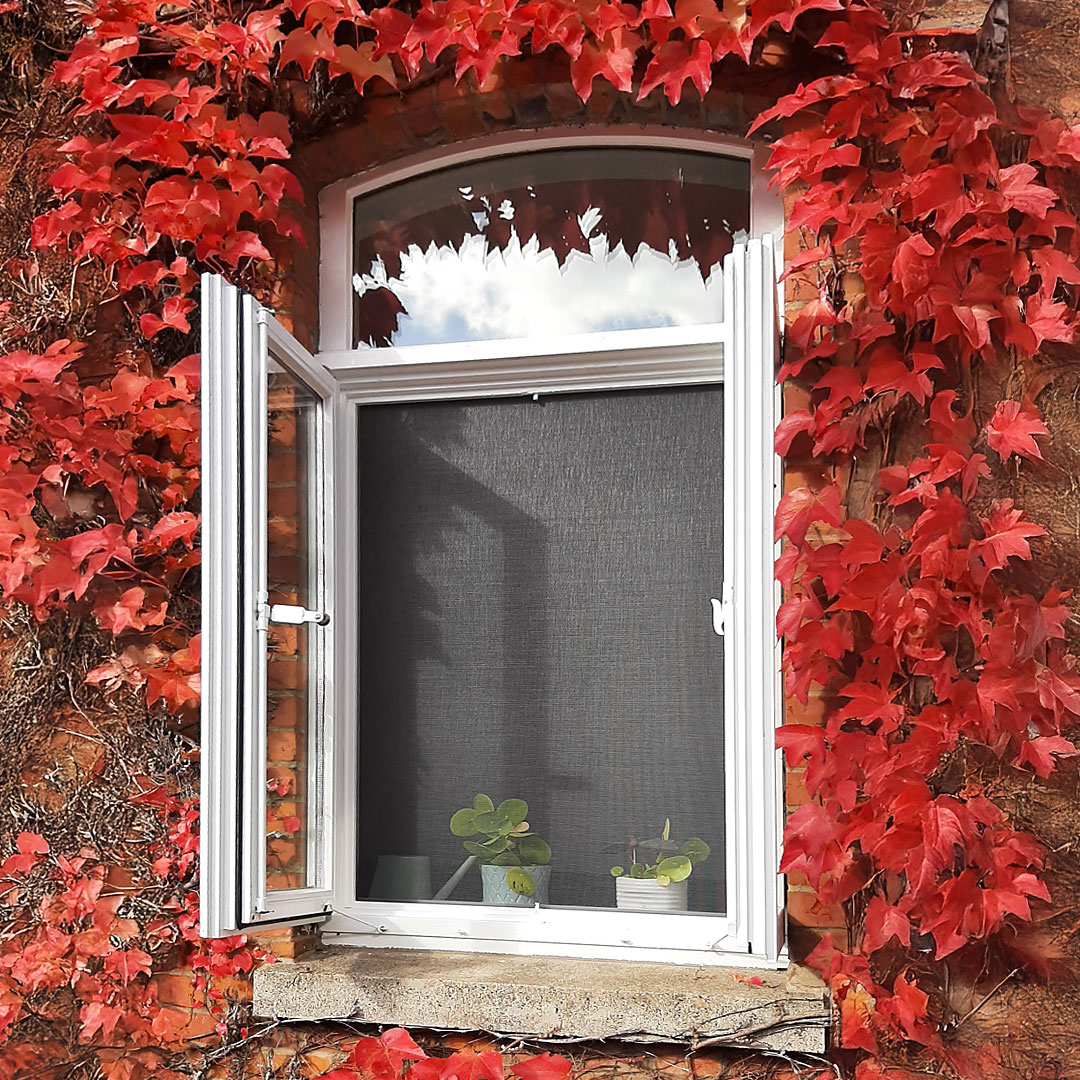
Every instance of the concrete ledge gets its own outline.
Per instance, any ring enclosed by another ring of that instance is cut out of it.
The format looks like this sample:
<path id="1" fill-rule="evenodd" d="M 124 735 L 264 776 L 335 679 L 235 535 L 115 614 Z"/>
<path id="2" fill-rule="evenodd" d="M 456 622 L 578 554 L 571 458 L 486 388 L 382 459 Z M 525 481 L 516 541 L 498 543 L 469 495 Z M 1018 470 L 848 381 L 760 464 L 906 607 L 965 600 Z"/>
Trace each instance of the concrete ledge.
<path id="1" fill-rule="evenodd" d="M 322 949 L 293 962 L 284 961 L 261 967 L 254 975 L 254 1008 L 257 1015 L 292 1020 L 346 1019 L 430 1029 L 471 1030 L 543 1039 L 678 1042 L 691 1046 L 726 1045 L 781 1051 L 824 1052 L 831 1009 L 825 985 L 809 971 L 793 968 L 786 972 L 571 959 L 336 946 Z"/>

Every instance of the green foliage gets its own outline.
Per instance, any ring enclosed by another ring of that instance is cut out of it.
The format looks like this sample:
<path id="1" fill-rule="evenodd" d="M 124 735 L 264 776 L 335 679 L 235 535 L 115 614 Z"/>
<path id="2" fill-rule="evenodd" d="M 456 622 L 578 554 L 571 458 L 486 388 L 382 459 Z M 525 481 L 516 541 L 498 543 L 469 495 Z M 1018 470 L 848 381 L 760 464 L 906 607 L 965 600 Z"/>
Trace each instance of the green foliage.
<path id="1" fill-rule="evenodd" d="M 638 841 L 632 845 L 632 858 L 629 870 L 620 865 L 613 866 L 610 871 L 612 876 L 617 878 L 625 875 L 637 879 L 654 879 L 662 886 L 687 879 L 696 864 L 704 861 L 710 854 L 709 845 L 696 836 L 680 843 L 670 839 L 670 819 L 666 819 L 663 831 L 659 837 L 649 840 Z M 639 861 L 638 850 L 655 853 L 654 862 Z"/>
<path id="2" fill-rule="evenodd" d="M 532 896 L 536 886 L 534 878 L 524 867 L 547 865 L 551 858 L 551 850 L 547 843 L 531 831 L 527 818 L 528 806 L 523 799 L 507 799 L 496 807 L 488 795 L 479 794 L 474 797 L 473 806 L 460 809 L 451 816 L 449 826 L 452 834 L 463 839 L 463 848 L 483 864 L 516 868 L 507 872 L 507 882 L 514 891 L 523 896 Z"/>

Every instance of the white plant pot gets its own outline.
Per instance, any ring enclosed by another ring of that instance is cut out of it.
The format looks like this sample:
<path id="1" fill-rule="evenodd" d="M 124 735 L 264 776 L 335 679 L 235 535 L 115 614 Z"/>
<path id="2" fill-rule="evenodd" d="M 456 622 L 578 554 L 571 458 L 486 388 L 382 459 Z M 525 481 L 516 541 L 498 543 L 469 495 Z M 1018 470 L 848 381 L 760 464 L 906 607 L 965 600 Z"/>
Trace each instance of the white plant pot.
<path id="1" fill-rule="evenodd" d="M 650 878 L 634 878 L 624 875 L 615 879 L 616 891 L 616 905 L 618 909 L 663 912 L 679 912 L 688 910 L 688 880 L 673 882 L 665 886 Z"/>
<path id="2" fill-rule="evenodd" d="M 483 902 L 487 904 L 507 906 L 531 906 L 535 904 L 547 905 L 549 901 L 549 887 L 552 869 L 550 865 L 536 866 L 527 866 L 519 868 L 484 864 L 481 868 L 483 891 Z M 537 884 L 532 896 L 525 896 L 514 891 L 506 881 L 506 872 L 513 869 L 522 869 L 531 874 Z"/>

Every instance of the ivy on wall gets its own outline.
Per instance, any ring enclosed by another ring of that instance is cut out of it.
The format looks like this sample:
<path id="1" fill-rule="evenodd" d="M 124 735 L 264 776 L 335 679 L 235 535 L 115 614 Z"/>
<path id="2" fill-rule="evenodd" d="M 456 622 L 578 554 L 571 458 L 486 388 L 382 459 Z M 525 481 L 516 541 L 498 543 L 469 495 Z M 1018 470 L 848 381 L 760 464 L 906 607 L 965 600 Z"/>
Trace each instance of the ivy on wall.
<path id="1" fill-rule="evenodd" d="M 35 247 L 68 250 L 124 308 L 136 350 L 119 355 L 107 375 L 87 371 L 81 342 L 60 339 L 35 352 L 13 347 L 0 357 L 0 590 L 44 624 L 62 609 L 82 613 L 116 641 L 115 655 L 86 678 L 116 696 L 134 691 L 184 717 L 198 700 L 199 645 L 191 581 L 198 563 L 198 365 L 194 356 L 166 365 L 161 342 L 188 336 L 196 310 L 197 268 L 211 268 L 256 291 L 268 284 L 274 242 L 300 238 L 286 206 L 301 190 L 289 170 L 290 119 L 270 107 L 281 78 L 311 76 L 316 65 L 363 93 L 371 79 L 402 86 L 450 49 L 458 78 L 473 71 L 481 84 L 501 61 L 551 48 L 568 56 L 574 88 L 584 100 L 598 78 L 629 94 L 707 92 L 718 60 L 749 61 L 771 35 L 798 33 L 834 71 L 787 96 L 754 123 L 782 129 L 770 162 L 781 188 L 796 192 L 787 227 L 803 241 L 787 272 L 816 286 L 790 326 L 782 378 L 802 385 L 809 404 L 786 414 L 777 431 L 777 451 L 808 454 L 844 476 L 874 463 L 876 498 L 849 518 L 839 484 L 785 494 L 777 516 L 786 692 L 827 702 L 825 725 L 786 725 L 778 741 L 814 798 L 789 818 L 782 869 L 803 874 L 822 904 L 843 904 L 856 931 L 853 942 L 824 941 L 808 960 L 830 980 L 859 1079 L 908 1076 L 907 1067 L 989 1077 L 993 1062 L 954 1043 L 944 985 L 949 963 L 1009 948 L 1013 930 L 1047 894 L 1044 850 L 975 782 L 954 783 L 950 763 L 968 745 L 1044 778 L 1077 749 L 1069 736 L 1080 715 L 1080 678 L 1065 647 L 1066 595 L 1034 591 L 1019 570 L 1045 531 L 1008 500 L 985 497 L 988 479 L 1041 457 L 1048 433 L 1033 397 L 977 404 L 971 374 L 978 365 L 1023 364 L 1045 343 L 1075 338 L 1080 230 L 1059 196 L 1064 173 L 1080 164 L 1080 129 L 1026 112 L 1006 123 L 967 58 L 912 43 L 903 11 L 882 0 L 652 0 L 639 5 L 598 0 L 435 0 L 370 8 L 356 1 L 95 0 L 79 43 L 54 73 L 76 102 L 52 182 L 56 203 L 32 223 Z M 106 887 L 107 868 L 90 852 L 54 852 L 38 834 L 24 831 L 0 871 L 11 923 L 0 948 L 0 1033 L 12 1072 L 27 1068 L 43 1021 L 109 1080 L 176 1076 L 184 1037 L 155 999 L 150 971 L 185 958 L 203 981 L 245 973 L 260 956 L 243 938 L 204 944 L 195 936 L 196 807 L 165 788 L 131 792 L 169 819 L 169 835 L 144 879 L 172 891 L 168 917 L 141 915 L 136 896 Z M 20 338 L 17 310 L 4 312 L 9 343 Z M 222 1034 L 247 1040 L 220 1005 Z"/>

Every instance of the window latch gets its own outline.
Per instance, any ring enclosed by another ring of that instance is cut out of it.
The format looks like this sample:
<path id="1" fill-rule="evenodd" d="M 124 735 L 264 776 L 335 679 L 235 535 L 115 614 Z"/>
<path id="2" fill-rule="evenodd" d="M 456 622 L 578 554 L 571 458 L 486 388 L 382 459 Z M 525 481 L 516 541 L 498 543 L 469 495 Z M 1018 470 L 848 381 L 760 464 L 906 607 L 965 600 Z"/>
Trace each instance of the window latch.
<path id="1" fill-rule="evenodd" d="M 301 625 L 307 623 L 324 626 L 330 623 L 330 617 L 327 612 L 311 610 L 300 606 L 275 604 L 271 605 L 259 603 L 258 629 L 266 630 L 270 623 L 290 625 Z"/>
<path id="2" fill-rule="evenodd" d="M 733 605 L 733 587 L 725 583 L 722 594 L 723 599 L 711 598 L 712 616 L 712 623 L 715 634 L 719 636 L 724 636 L 730 623 Z"/>

